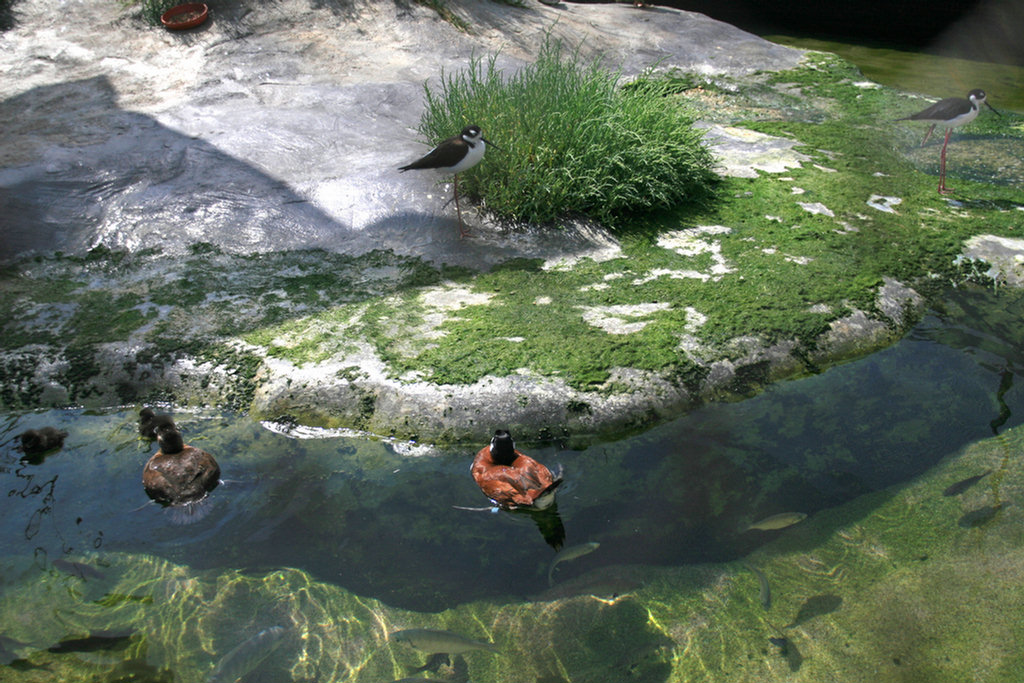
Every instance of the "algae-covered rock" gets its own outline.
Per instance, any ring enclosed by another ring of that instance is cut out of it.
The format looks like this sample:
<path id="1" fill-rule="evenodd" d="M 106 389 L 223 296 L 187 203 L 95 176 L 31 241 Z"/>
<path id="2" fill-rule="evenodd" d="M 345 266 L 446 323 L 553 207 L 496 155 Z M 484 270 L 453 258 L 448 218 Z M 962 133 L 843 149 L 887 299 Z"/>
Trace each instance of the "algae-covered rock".
<path id="1" fill-rule="evenodd" d="M 648 11 L 614 4 L 519 5 L 476 0 L 446 4 L 358 3 L 339 9 L 287 0 L 271 11 L 243 2 L 216 10 L 214 20 L 190 35 L 142 28 L 123 6 L 82 7 L 41 0 L 21 8 L 0 52 L 0 110 L 8 124 L 0 157 L 0 191 L 6 199 L 0 248 L 0 408 L 15 410 L 74 405 L 105 407 L 141 401 L 231 407 L 266 418 L 441 442 L 477 442 L 501 425 L 526 438 L 566 437 L 584 441 L 641 430 L 713 399 L 747 397 L 779 379 L 807 374 L 891 344 L 909 329 L 938 288 L 970 278 L 1003 281 L 972 255 L 958 261 L 964 241 L 983 234 L 1006 240 L 1020 230 L 1019 165 L 1001 162 L 988 172 L 965 166 L 957 198 L 938 197 L 916 130 L 886 120 L 921 103 L 906 94 L 867 83 L 853 66 L 829 55 L 784 48 L 702 15 L 665 8 Z M 459 240 L 453 213 L 433 179 L 400 177 L 396 168 L 425 150 L 413 134 L 423 108 L 423 86 L 488 54 L 510 75 L 553 37 L 621 72 L 621 87 L 655 87 L 668 107 L 684 109 L 699 121 L 722 176 L 713 202 L 630 218 L 616 231 L 569 215 L 555 225 L 505 225 L 467 210 L 474 237 Z M 971 144 L 1013 158 L 1024 129 L 1010 113 L 974 121 Z M 968 141 L 955 136 L 950 150 L 959 157 Z"/>

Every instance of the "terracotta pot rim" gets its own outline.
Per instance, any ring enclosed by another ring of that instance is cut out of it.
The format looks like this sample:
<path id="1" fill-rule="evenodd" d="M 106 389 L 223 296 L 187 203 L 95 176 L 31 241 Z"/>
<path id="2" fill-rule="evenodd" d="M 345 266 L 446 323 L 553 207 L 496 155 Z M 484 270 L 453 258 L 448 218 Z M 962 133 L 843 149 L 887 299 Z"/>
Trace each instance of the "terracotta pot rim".
<path id="1" fill-rule="evenodd" d="M 209 9 L 207 4 L 203 3 L 192 2 L 178 5 L 169 9 L 161 15 L 161 21 L 166 28 L 176 30 L 191 28 L 202 23 L 207 19 Z M 191 13 L 197 11 L 201 13 L 199 15 L 187 20 L 180 20 L 176 18 L 180 15 Z"/>

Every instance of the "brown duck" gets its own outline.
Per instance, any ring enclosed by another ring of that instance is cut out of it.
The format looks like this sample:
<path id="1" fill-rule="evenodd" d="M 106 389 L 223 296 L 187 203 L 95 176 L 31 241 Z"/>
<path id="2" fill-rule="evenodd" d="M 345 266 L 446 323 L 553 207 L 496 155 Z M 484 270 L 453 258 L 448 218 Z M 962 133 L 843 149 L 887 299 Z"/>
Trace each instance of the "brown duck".
<path id="1" fill-rule="evenodd" d="M 523 508 L 545 509 L 554 502 L 555 489 L 563 482 L 559 473 L 553 473 L 544 465 L 517 450 L 510 433 L 505 430 L 497 430 L 489 445 L 482 448 L 476 455 L 470 472 L 482 491 L 498 506 L 507 510 Z"/>
<path id="2" fill-rule="evenodd" d="M 157 441 L 161 449 L 149 459 L 144 468 L 142 480 L 146 492 L 151 499 L 163 505 L 174 506 L 188 505 L 202 500 L 219 484 L 220 468 L 213 456 L 202 450 L 184 443 L 181 433 L 172 426 L 161 426 L 157 431 Z"/>

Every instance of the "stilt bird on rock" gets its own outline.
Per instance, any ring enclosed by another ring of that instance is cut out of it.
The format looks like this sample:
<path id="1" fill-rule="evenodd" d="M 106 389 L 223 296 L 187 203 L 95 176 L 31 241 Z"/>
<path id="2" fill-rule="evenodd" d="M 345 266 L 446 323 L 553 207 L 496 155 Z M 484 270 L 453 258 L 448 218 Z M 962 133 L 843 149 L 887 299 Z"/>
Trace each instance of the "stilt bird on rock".
<path id="1" fill-rule="evenodd" d="M 479 126 L 469 125 L 463 129 L 461 133 L 445 140 L 421 158 L 398 169 L 400 171 L 428 169 L 454 174 L 454 197 L 458 213 L 460 239 L 468 235 L 464 228 L 458 196 L 458 174 L 473 167 L 483 159 L 486 145 L 492 144 L 483 137 Z"/>
<path id="2" fill-rule="evenodd" d="M 967 124 L 976 118 L 983 104 L 987 106 L 998 115 L 1000 114 L 986 101 L 986 93 L 978 88 L 968 92 L 967 98 L 946 98 L 915 114 L 898 119 L 898 121 L 909 120 L 930 122 L 931 124 L 922 143 L 922 147 L 927 142 L 936 125 L 942 125 L 946 127 L 945 138 L 940 156 L 940 177 L 938 190 L 939 194 L 950 194 L 953 190 L 945 186 L 946 153 L 951 132 L 953 128 Z"/>

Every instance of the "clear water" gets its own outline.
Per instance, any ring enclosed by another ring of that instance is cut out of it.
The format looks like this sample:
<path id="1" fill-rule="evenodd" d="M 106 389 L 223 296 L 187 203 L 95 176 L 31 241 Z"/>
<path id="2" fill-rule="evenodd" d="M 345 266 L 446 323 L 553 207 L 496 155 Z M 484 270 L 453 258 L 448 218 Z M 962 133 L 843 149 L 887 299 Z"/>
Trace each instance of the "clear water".
<path id="1" fill-rule="evenodd" d="M 1024 367 L 1019 321 L 1024 315 L 1024 297 L 1014 293 L 954 291 L 941 310 L 928 315 L 907 338 L 887 350 L 804 379 L 777 384 L 759 396 L 737 403 L 711 405 L 638 436 L 573 452 L 556 444 L 520 445 L 549 466 L 563 466 L 567 482 L 557 501 L 557 520 L 455 508 L 487 505 L 468 472 L 475 447 L 434 449 L 307 430 L 262 425 L 243 415 L 176 411 L 187 441 L 216 455 L 225 483 L 212 493 L 203 518 L 184 524 L 148 500 L 141 485 L 142 466 L 156 447 L 136 436 L 136 408 L 106 412 L 66 410 L 4 416 L 0 430 L 0 483 L 4 492 L 0 522 L 0 556 L 31 556 L 41 572 L 51 571 L 55 560 L 87 554 L 101 559 L 105 553 L 148 554 L 197 569 L 230 568 L 256 575 L 282 567 L 300 568 L 317 579 L 401 608 L 436 612 L 471 600 L 533 597 L 546 589 L 545 571 L 553 553 L 541 526 L 563 525 L 566 545 L 599 540 L 602 552 L 560 566 L 560 579 L 602 566 L 629 564 L 679 565 L 741 558 L 775 535 L 740 531 L 757 519 L 792 509 L 812 514 L 914 477 L 965 444 L 1018 424 L 1024 416 L 1024 382 L 1015 381 Z M 36 465 L 22 462 L 14 437 L 28 428 L 50 424 L 70 432 L 63 449 Z"/>
<path id="2" fill-rule="evenodd" d="M 861 44 L 824 40 L 806 36 L 764 35 L 770 41 L 795 47 L 835 53 L 857 65 L 865 76 L 878 83 L 912 92 L 916 92 L 938 97 L 964 97 L 971 89 L 980 88 L 986 91 L 991 105 L 1000 110 L 1024 112 L 1024 65 L 978 61 L 956 57 L 916 52 L 886 46 Z"/>

